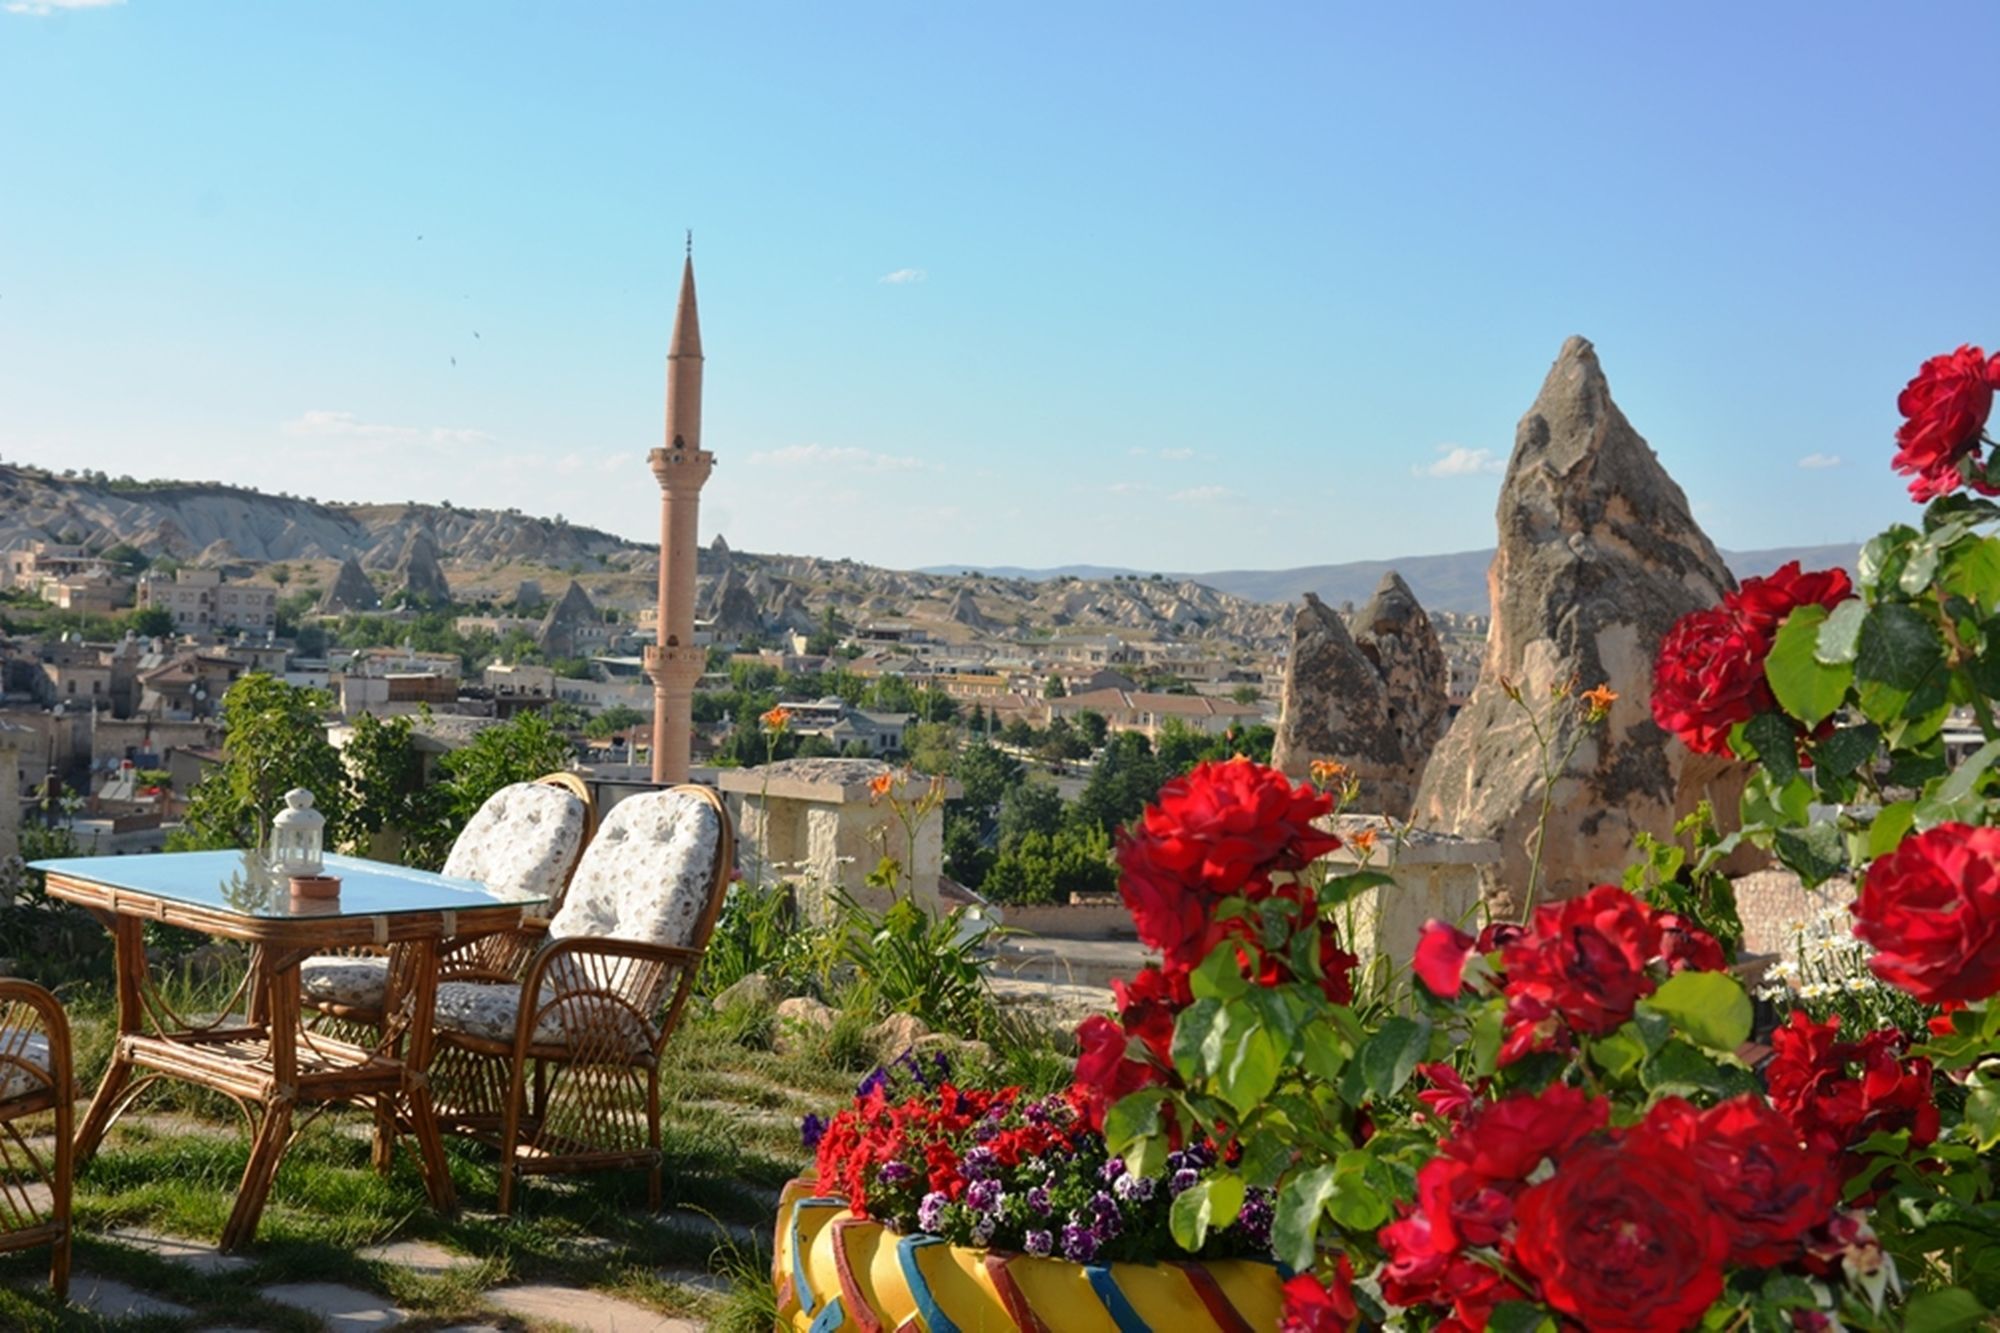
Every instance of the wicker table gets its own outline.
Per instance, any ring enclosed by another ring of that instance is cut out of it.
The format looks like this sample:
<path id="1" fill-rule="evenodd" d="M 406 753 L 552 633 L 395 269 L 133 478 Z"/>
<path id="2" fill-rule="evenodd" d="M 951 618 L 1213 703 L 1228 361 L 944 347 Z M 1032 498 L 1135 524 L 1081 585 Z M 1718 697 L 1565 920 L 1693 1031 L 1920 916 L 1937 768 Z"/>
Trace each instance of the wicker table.
<path id="1" fill-rule="evenodd" d="M 119 1036 L 109 1068 L 77 1134 L 75 1161 L 86 1162 L 117 1115 L 147 1084 L 166 1076 L 216 1089 L 237 1101 L 255 1127 L 249 1161 L 220 1245 L 235 1250 L 252 1239 L 279 1163 L 292 1137 L 294 1110 L 360 1097 L 377 1107 L 376 1161 L 385 1166 L 399 1120 L 414 1134 L 429 1198 L 443 1212 L 456 1206 L 427 1084 L 440 941 L 517 928 L 528 901 L 502 901 L 476 882 L 332 854 L 326 870 L 344 881 L 336 900 L 293 899 L 284 876 L 275 875 L 251 852 L 227 851 L 55 859 L 34 863 L 47 874 L 48 895 L 87 907 L 115 936 Z M 301 1028 L 298 965 L 309 955 L 345 946 L 391 946 L 389 1021 L 381 1048 L 370 1049 Z M 151 982 L 143 930 L 150 920 L 252 945 L 250 967 L 236 993 L 217 1016 L 195 1022 L 176 1013 Z"/>

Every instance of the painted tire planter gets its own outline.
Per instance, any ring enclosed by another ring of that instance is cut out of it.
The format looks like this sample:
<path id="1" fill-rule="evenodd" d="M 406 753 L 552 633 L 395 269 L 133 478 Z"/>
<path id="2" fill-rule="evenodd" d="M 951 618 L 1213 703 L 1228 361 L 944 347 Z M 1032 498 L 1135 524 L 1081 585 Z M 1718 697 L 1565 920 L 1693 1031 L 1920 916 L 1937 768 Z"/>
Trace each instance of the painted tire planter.
<path id="1" fill-rule="evenodd" d="M 897 1234 L 877 1221 L 853 1216 L 844 1199 L 816 1194 L 814 1183 L 795 1179 L 781 1193 L 775 1239 L 773 1276 L 782 1328 L 802 1333 L 987 1333 L 1016 1329 L 1031 1333 L 1144 1333 L 1148 1330 L 1247 1332 L 1276 1328 L 1282 1309 L 1281 1281 L 1275 1266 L 1251 1260 L 1174 1263 L 1089 1265 L 954 1246 L 933 1236 Z"/>

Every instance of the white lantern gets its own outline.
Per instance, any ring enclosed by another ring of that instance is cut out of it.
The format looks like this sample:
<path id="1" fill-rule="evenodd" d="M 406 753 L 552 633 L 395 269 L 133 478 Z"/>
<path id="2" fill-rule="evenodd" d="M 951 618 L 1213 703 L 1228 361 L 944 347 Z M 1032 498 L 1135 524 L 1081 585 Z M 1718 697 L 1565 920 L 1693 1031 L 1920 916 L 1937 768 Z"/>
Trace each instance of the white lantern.
<path id="1" fill-rule="evenodd" d="M 314 796 L 308 789 L 296 788 L 284 794 L 287 808 L 274 817 L 270 856 L 273 870 L 295 877 L 319 876 L 323 869 L 324 816 L 313 808 Z"/>

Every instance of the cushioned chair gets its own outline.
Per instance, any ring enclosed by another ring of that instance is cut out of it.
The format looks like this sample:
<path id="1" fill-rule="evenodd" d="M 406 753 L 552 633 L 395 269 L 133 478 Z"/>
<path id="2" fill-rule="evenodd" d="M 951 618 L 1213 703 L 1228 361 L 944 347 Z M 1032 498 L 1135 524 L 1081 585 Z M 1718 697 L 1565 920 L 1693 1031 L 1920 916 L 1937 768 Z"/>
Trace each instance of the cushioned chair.
<path id="1" fill-rule="evenodd" d="M 442 1127 L 494 1143 L 500 1152 L 500 1210 L 510 1212 L 518 1174 L 644 1166 L 654 1207 L 661 1198 L 659 1057 L 689 995 L 734 862 L 734 837 L 720 797 L 705 787 L 688 786 L 631 796 L 612 807 L 585 852 L 543 945 L 522 971 L 467 974 L 439 984 L 436 1015 L 437 1055 L 430 1074 Z"/>
<path id="2" fill-rule="evenodd" d="M 507 785 L 486 800 L 460 833 L 442 870 L 445 875 L 476 880 L 498 895 L 512 900 L 549 898 L 545 912 L 554 913 L 596 822 L 593 802 L 581 777 L 570 773 L 554 773 L 531 782 Z M 333 1018 L 370 1027 L 381 1027 L 388 986 L 388 956 L 380 951 L 354 952 L 311 956 L 300 967 L 301 1000 L 306 1007 Z M 532 951 L 546 917 L 531 917 L 524 932 L 480 937 L 446 957 L 446 971 L 467 966 L 484 971 L 518 968 Z"/>
<path id="3" fill-rule="evenodd" d="M 0 1252 L 52 1245 L 51 1282 L 59 1298 L 67 1298 L 71 1250 L 71 1196 L 74 1089 L 71 1046 L 65 1013 L 56 998 L 40 986 L 21 980 L 0 978 Z M 53 1112 L 52 1141 L 45 1144 L 22 1132 L 23 1121 Z"/>

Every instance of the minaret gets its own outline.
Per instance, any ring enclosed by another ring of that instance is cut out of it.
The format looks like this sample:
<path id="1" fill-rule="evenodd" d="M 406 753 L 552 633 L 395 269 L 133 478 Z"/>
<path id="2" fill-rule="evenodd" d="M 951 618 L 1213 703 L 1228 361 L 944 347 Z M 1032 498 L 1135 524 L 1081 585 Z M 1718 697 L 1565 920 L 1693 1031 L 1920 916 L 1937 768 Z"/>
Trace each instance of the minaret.
<path id="1" fill-rule="evenodd" d="M 702 361 L 690 236 L 667 363 L 666 443 L 650 451 L 649 463 L 662 491 L 661 530 L 657 617 L 658 644 L 645 648 L 645 667 L 654 684 L 655 697 L 651 777 L 655 783 L 676 784 L 688 781 L 691 752 L 691 716 L 694 688 L 705 667 L 706 651 L 693 643 L 697 566 L 697 528 L 700 491 L 713 469 L 714 456 L 700 447 Z"/>

